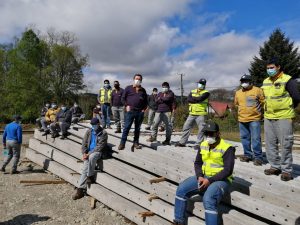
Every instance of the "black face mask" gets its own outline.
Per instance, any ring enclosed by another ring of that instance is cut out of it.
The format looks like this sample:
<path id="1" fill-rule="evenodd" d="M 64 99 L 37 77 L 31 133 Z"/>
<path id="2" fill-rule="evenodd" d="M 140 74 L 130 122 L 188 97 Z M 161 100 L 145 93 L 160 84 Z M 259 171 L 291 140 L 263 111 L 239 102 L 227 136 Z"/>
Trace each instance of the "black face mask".
<path id="1" fill-rule="evenodd" d="M 119 88 L 120 85 L 118 84 L 114 84 L 115 89 L 116 88 Z"/>

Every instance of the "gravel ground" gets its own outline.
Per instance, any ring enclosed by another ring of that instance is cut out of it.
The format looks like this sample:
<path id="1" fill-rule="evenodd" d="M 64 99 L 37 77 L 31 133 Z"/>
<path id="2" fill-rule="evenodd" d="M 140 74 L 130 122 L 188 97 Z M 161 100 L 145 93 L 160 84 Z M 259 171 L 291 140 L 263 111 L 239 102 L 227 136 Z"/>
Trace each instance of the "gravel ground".
<path id="1" fill-rule="evenodd" d="M 5 173 L 0 172 L 0 225 L 20 225 L 39 224 L 62 225 L 70 224 L 93 225 L 97 224 L 114 225 L 127 225 L 132 224 L 128 220 L 99 202 L 96 205 L 96 209 L 90 210 L 90 201 L 89 197 L 74 201 L 70 198 L 74 191 L 74 187 L 69 184 L 59 184 L 37 185 L 28 186 L 20 184 L 20 180 L 52 180 L 58 178 L 51 174 L 46 172 L 40 167 L 32 163 L 24 162 L 17 169 L 23 172 L 19 174 L 11 175 L 9 173 L 11 164 L 8 165 Z M 24 135 L 24 144 L 28 144 L 30 135 Z M 21 160 L 24 159 L 24 148 L 22 148 Z M 0 159 L 2 164 L 3 159 L 2 146 Z M 28 171 L 31 164 L 34 170 Z"/>

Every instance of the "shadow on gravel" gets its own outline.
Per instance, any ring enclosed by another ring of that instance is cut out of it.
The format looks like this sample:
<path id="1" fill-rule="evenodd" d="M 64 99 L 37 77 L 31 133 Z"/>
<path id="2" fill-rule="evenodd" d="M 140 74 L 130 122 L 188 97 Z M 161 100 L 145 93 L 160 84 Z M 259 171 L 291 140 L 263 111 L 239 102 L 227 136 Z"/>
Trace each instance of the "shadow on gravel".
<path id="1" fill-rule="evenodd" d="M 0 225 L 30 225 L 36 222 L 42 221 L 46 221 L 50 219 L 50 217 L 46 216 L 41 216 L 33 214 L 25 214 L 23 215 L 19 215 L 8 221 L 2 222 L 0 222 Z"/>

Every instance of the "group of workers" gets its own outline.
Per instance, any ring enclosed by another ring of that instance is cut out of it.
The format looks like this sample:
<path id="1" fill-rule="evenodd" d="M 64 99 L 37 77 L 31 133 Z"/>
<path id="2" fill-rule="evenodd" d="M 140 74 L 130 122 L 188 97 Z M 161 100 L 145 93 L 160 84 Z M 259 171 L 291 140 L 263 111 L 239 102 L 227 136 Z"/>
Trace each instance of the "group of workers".
<path id="1" fill-rule="evenodd" d="M 300 101 L 300 95 L 295 80 L 283 72 L 279 62 L 274 57 L 266 64 L 266 72 L 268 76 L 264 81 L 261 88 L 254 86 L 250 75 L 243 75 L 240 80 L 241 88 L 236 92 L 234 102 L 238 110 L 238 116 L 240 135 L 244 153 L 240 159 L 243 163 L 253 161 L 254 165 L 259 166 L 263 165 L 263 159 L 261 139 L 261 121 L 264 120 L 264 134 L 266 146 L 266 155 L 271 167 L 263 171 L 267 175 L 281 175 L 281 180 L 286 181 L 293 179 L 292 172 L 292 157 L 293 135 L 292 120 L 295 116 L 295 109 Z M 145 111 L 149 111 L 149 121 L 146 129 L 151 129 L 151 135 L 146 141 L 151 142 L 156 141 L 159 124 L 163 123 L 166 130 L 166 138 L 161 144 L 171 145 L 171 138 L 173 127 L 172 116 L 176 110 L 175 97 L 168 82 L 163 82 L 160 93 L 155 88 L 149 97 L 142 85 L 142 74 L 134 74 L 133 83 L 124 89 L 121 88 L 119 82 L 115 80 L 113 90 L 108 80 L 104 80 L 104 87 L 100 89 L 98 98 L 99 104 L 94 108 L 91 122 L 92 128 L 87 130 L 83 139 L 82 150 L 84 164 L 79 186 L 72 198 L 75 200 L 83 197 L 87 186 L 95 181 L 95 165 L 107 148 L 107 129 L 111 129 L 110 115 L 112 111 L 116 125 L 116 133 L 123 133 L 117 150 L 124 150 L 129 131 L 134 122 L 134 135 L 133 148 L 142 149 L 139 142 L 140 130 Z M 197 87 L 190 92 L 187 100 L 189 104 L 189 115 L 183 127 L 183 131 L 180 141 L 175 144 L 176 147 L 185 147 L 195 122 L 198 127 L 197 144 L 198 150 L 194 164 L 195 175 L 184 180 L 177 188 L 175 202 L 174 220 L 173 224 L 181 225 L 186 223 L 186 213 L 187 201 L 192 195 L 199 194 L 203 196 L 203 203 L 205 210 L 205 220 L 207 225 L 218 224 L 218 206 L 223 197 L 228 191 L 233 179 L 233 172 L 235 157 L 235 148 L 229 143 L 221 138 L 219 126 L 214 122 L 207 119 L 207 110 L 210 93 L 206 89 L 206 80 L 202 78 L 197 83 Z M 50 132 L 47 123 L 55 136 L 60 128 L 64 137 L 65 128 L 69 127 L 72 121 L 72 113 L 63 105 L 59 108 L 54 103 L 50 109 L 44 110 L 45 114 L 40 120 L 42 130 L 46 133 Z M 3 144 L 10 149 L 14 148 L 12 143 L 20 143 L 19 139 L 11 140 L 8 135 L 3 137 Z M 8 125 L 5 129 L 6 134 L 10 134 L 10 129 L 17 127 L 17 118 L 14 125 Z M 10 159 L 9 156 L 2 166 L 2 172 Z M 279 155 L 279 147 L 280 143 L 281 153 Z M 74 108 L 79 107 L 74 104 Z"/>

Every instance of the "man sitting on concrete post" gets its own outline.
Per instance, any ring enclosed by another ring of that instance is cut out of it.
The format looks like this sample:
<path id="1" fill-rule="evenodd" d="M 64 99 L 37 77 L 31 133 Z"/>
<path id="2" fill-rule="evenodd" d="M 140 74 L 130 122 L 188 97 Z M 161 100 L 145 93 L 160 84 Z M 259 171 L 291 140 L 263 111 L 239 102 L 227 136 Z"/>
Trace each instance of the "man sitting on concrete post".
<path id="1" fill-rule="evenodd" d="M 56 118 L 56 114 L 60 111 L 60 107 L 59 109 L 56 103 L 53 103 L 52 102 L 50 110 L 49 108 L 47 112 L 45 115 L 45 119 L 41 120 L 42 127 L 44 128 L 44 134 L 41 136 L 45 136 L 50 133 L 50 129 L 48 128 L 48 124 L 49 125 L 54 122 Z"/>
<path id="2" fill-rule="evenodd" d="M 72 114 L 72 121 L 70 121 L 74 124 L 78 124 L 77 123 L 85 118 L 85 114 L 83 112 L 82 108 L 75 102 L 73 106 L 73 107 L 70 108 L 70 110 Z"/>
<path id="3" fill-rule="evenodd" d="M 206 225 L 218 225 L 218 206 L 225 194 L 227 194 L 233 179 L 232 175 L 234 167 L 235 155 L 235 148 L 221 138 L 218 124 L 211 121 L 208 121 L 203 130 L 206 139 L 201 143 L 194 163 L 195 175 L 188 178 L 181 183 L 179 185 L 176 192 L 174 212 L 175 217 L 173 224 L 178 225 L 186 224 L 186 216 L 185 216 L 187 205 L 187 200 L 194 195 L 198 194 L 203 195 L 202 199 L 205 211 L 205 221 Z"/>
<path id="4" fill-rule="evenodd" d="M 87 130 L 84 136 L 82 144 L 82 151 L 84 163 L 83 165 L 82 174 L 80 178 L 79 185 L 75 193 L 72 197 L 74 201 L 83 197 L 84 197 L 84 193 L 88 185 L 94 183 L 95 179 L 94 180 L 95 172 L 95 167 L 97 162 L 101 157 L 103 153 L 108 148 L 107 143 L 108 136 L 106 131 L 100 126 L 100 121 L 96 118 L 92 118 L 91 122 L 92 128 Z"/>
<path id="5" fill-rule="evenodd" d="M 39 131 L 43 131 L 47 129 L 47 127 L 44 127 L 45 123 L 43 125 L 41 121 L 44 120 L 45 120 L 45 116 L 50 107 L 50 104 L 48 103 L 46 103 L 44 107 L 41 110 L 40 117 L 36 119 L 36 124 L 39 129 Z"/>
<path id="6" fill-rule="evenodd" d="M 55 122 L 51 123 L 50 128 L 50 129 L 52 133 L 52 138 L 55 138 L 59 136 L 59 133 L 61 130 L 62 134 L 60 139 L 65 139 L 67 136 L 67 131 L 69 128 L 71 124 L 72 114 L 70 110 L 63 104 L 61 107 L 61 110 L 57 113 L 56 117 Z"/>

